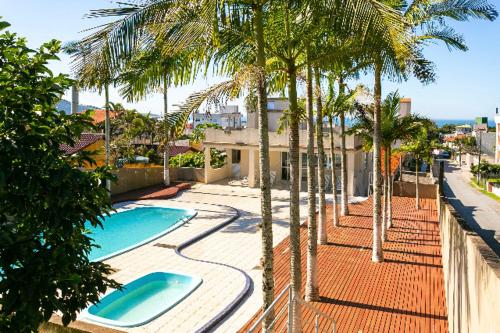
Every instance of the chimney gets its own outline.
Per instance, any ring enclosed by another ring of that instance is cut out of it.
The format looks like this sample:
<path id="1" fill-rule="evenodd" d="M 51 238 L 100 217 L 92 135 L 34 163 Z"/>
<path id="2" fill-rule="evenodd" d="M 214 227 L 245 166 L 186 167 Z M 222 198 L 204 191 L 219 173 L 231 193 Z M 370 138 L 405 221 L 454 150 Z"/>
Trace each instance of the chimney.
<path id="1" fill-rule="evenodd" d="M 71 113 L 74 114 L 78 113 L 79 100 L 79 96 L 78 87 L 75 85 L 73 85 L 72 88 L 72 94 L 71 109 Z"/>

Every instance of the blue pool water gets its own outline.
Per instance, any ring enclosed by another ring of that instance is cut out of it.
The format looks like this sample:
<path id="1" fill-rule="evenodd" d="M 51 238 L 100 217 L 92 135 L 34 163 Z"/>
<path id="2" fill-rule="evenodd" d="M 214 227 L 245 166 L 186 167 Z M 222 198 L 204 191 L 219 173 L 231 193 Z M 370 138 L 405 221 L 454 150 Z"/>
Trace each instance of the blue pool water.
<path id="1" fill-rule="evenodd" d="M 84 314 L 90 320 L 109 325 L 124 327 L 132 327 L 142 325 L 154 319 L 167 311 L 185 298 L 200 285 L 202 281 L 200 278 L 181 274 L 161 272 L 156 272 L 144 276 L 125 285 L 121 291 L 116 290 L 101 299 L 100 303 L 90 306 Z"/>
<path id="2" fill-rule="evenodd" d="M 154 239 L 172 230 L 194 216 L 196 212 L 191 210 L 157 207 L 140 207 L 112 214 L 104 218 L 103 223 L 103 228 L 98 227 L 94 228 L 89 223 L 88 228 L 92 233 L 90 236 L 100 248 L 93 248 L 89 256 L 89 260 L 96 261 L 103 260 L 136 247 Z"/>

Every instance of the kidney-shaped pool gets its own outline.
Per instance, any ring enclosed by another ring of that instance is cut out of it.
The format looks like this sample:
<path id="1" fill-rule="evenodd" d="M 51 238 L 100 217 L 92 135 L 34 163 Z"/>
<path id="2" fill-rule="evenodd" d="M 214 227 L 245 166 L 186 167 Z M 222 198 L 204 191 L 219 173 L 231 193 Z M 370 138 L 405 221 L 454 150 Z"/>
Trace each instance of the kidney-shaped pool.
<path id="1" fill-rule="evenodd" d="M 196 211 L 183 209 L 159 207 L 139 207 L 111 214 L 102 220 L 103 228 L 97 227 L 92 227 L 89 222 L 88 227 L 92 234 L 90 236 L 99 247 L 93 248 L 88 258 L 93 261 L 101 261 L 132 249 L 149 242 L 171 231 L 189 220 L 196 215 Z"/>

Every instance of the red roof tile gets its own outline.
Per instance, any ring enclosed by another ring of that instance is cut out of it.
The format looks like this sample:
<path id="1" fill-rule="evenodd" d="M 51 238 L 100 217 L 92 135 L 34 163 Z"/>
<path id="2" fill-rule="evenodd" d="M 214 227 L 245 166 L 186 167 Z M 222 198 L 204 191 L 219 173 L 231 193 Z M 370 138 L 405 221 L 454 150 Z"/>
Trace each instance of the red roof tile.
<path id="1" fill-rule="evenodd" d="M 102 109 L 96 109 L 90 111 L 90 114 L 93 120 L 94 125 L 98 124 L 104 121 L 105 121 L 106 110 Z M 113 111 L 110 111 L 110 119 L 112 119 L 116 117 L 117 113 Z"/>
<path id="2" fill-rule="evenodd" d="M 188 146 L 171 146 L 170 149 L 170 156 L 172 157 L 181 154 L 183 154 L 189 151 L 195 151 L 194 149 Z"/>
<path id="3" fill-rule="evenodd" d="M 102 134 L 90 133 L 82 133 L 82 134 L 77 142 L 72 146 L 70 146 L 65 144 L 61 144 L 60 149 L 69 155 L 73 154 L 87 147 L 101 139 L 105 138 Z"/>

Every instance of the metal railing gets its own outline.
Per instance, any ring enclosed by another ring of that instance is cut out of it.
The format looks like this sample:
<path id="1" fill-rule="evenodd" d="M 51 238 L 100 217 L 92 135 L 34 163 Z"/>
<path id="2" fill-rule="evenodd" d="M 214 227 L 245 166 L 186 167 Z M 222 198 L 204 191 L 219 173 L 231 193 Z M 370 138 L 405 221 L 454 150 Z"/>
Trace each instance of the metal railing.
<path id="1" fill-rule="evenodd" d="M 336 332 L 336 323 L 333 318 L 302 299 L 294 296 L 290 291 L 290 284 L 285 287 L 264 312 L 256 321 L 247 332 L 250 333 L 254 333 L 260 329 L 264 332 L 265 331 L 262 325 L 265 319 L 274 313 L 272 320 L 267 327 L 267 331 L 279 333 L 284 332 L 293 333 L 293 314 L 292 307 L 294 303 L 302 307 L 306 308 L 314 313 L 314 322 L 308 322 L 302 319 L 301 324 L 311 324 L 314 328 L 315 333 L 320 332 L 320 320 L 328 322 L 321 328 L 321 332 Z M 288 298 L 287 302 L 279 308 L 276 308 L 277 304 L 286 297 Z M 287 319 L 283 322 L 281 327 L 276 326 L 280 324 L 279 319 L 287 313 Z M 325 329 L 329 326 L 329 330 Z"/>

